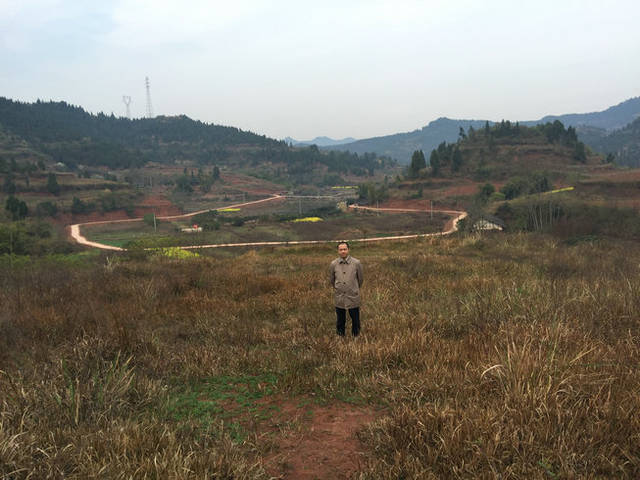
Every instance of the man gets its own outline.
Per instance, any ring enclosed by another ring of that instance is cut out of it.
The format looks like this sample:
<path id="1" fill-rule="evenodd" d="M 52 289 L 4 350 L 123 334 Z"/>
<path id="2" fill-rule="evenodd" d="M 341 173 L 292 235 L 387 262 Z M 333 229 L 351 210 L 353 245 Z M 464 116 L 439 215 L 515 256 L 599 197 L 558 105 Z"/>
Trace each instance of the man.
<path id="1" fill-rule="evenodd" d="M 360 329 L 359 306 L 360 308 L 360 288 L 363 282 L 363 271 L 361 263 L 359 260 L 349 255 L 349 246 L 347 242 L 340 242 L 337 247 L 339 256 L 340 257 L 332 261 L 330 268 L 330 283 L 334 289 L 335 305 L 337 320 L 336 326 L 337 334 L 341 336 L 345 335 L 346 313 L 347 309 L 352 322 L 352 334 L 354 337 L 358 336 Z"/>

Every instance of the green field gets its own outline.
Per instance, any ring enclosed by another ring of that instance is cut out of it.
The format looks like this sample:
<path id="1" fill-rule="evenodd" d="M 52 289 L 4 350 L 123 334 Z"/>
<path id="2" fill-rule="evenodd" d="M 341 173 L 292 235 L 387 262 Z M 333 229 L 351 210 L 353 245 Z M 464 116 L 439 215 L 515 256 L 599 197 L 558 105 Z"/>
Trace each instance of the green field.
<path id="1" fill-rule="evenodd" d="M 180 228 L 191 225 L 188 220 L 178 221 L 157 221 L 157 232 L 154 227 L 141 222 L 132 222 L 84 226 L 82 232 L 89 240 L 116 246 L 125 246 L 128 242 L 142 239 L 149 240 L 160 238 L 168 238 L 171 243 L 177 245 L 196 245 L 226 243 L 237 243 L 271 241 L 324 240 L 346 239 L 439 232 L 450 217 L 442 214 L 434 214 L 433 219 L 426 213 L 413 213 L 399 214 L 359 212 L 329 216 L 321 222 L 276 221 L 271 218 L 263 217 L 245 221 L 243 225 L 235 225 L 233 219 L 245 214 L 244 212 L 230 212 L 221 215 L 218 230 L 206 231 L 199 233 L 180 233 Z"/>

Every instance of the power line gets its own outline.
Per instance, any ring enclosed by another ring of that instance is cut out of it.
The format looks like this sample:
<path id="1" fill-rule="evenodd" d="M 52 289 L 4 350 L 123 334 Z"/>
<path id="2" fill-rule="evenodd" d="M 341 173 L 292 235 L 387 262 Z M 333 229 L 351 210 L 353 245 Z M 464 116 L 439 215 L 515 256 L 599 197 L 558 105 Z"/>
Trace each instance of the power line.
<path id="1" fill-rule="evenodd" d="M 149 76 L 145 77 L 146 95 L 146 108 L 147 118 L 152 118 L 154 117 L 152 104 L 151 102 L 150 87 Z"/>
<path id="2" fill-rule="evenodd" d="M 123 102 L 126 106 L 126 118 L 131 119 L 130 105 L 131 103 L 131 96 L 123 96 L 122 98 Z"/>

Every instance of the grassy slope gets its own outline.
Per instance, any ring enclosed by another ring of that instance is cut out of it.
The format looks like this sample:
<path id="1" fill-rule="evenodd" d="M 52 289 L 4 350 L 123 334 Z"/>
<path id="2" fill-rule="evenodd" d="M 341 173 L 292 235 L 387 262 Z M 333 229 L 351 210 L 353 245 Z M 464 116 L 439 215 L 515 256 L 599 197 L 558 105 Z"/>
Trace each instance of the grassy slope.
<path id="1" fill-rule="evenodd" d="M 223 257 L 178 261 L 159 258 L 144 260 L 108 257 L 81 266 L 43 264 L 15 271 L 0 268 L 0 476 L 18 471 L 17 478 L 69 478 L 145 476 L 163 478 L 267 478 L 260 462 L 276 449 L 273 438 L 226 422 L 219 398 L 236 384 L 244 385 L 235 398 L 245 406 L 256 396 L 281 395 L 295 399 L 310 393 L 330 404 L 339 399 L 380 407 L 381 418 L 360 434 L 368 450 L 360 478 L 478 478 L 502 475 L 515 478 L 597 477 L 636 478 L 640 474 L 639 347 L 636 334 L 640 315 L 640 249 L 634 243 L 585 243 L 570 247 L 544 236 L 507 235 L 496 237 L 445 238 L 380 245 L 354 245 L 351 250 L 365 265 L 363 336 L 355 342 L 335 339 L 331 296 L 324 277 L 334 251 L 318 248 L 252 250 L 230 262 L 229 252 L 216 252 Z"/>

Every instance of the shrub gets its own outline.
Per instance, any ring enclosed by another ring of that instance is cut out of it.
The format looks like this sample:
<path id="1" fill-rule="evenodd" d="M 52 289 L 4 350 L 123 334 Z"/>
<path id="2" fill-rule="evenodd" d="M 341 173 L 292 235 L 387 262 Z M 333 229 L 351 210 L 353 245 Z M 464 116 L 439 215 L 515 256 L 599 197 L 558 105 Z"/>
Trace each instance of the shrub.
<path id="1" fill-rule="evenodd" d="M 36 210 L 36 215 L 40 217 L 54 217 L 57 215 L 58 209 L 57 205 L 49 201 L 44 202 L 37 203 Z"/>
<path id="2" fill-rule="evenodd" d="M 23 219 L 27 216 L 28 212 L 28 208 L 25 202 L 18 199 L 11 194 L 7 199 L 5 205 L 5 210 L 8 211 L 14 221 Z"/>

